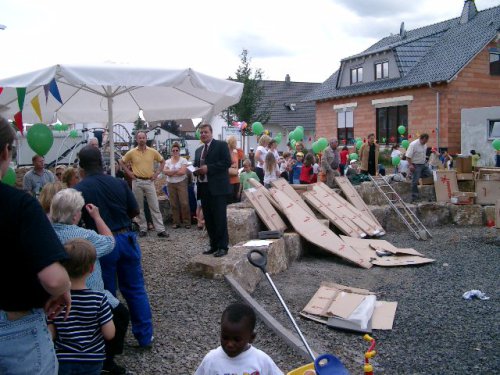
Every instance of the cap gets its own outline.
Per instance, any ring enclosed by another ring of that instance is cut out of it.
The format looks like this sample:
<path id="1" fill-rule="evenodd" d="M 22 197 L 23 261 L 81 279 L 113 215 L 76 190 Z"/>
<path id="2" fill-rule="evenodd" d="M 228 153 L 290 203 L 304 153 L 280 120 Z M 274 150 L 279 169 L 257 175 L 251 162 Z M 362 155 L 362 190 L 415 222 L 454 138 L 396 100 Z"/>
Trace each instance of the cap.
<path id="1" fill-rule="evenodd" d="M 356 160 L 352 160 L 351 159 L 350 164 L 356 163 L 358 161 Z"/>
<path id="2" fill-rule="evenodd" d="M 301 152 L 299 152 L 295 155 L 298 156 L 304 157 L 304 154 Z"/>
<path id="3" fill-rule="evenodd" d="M 255 148 L 250 148 L 250 151 L 253 151 L 254 149 Z"/>

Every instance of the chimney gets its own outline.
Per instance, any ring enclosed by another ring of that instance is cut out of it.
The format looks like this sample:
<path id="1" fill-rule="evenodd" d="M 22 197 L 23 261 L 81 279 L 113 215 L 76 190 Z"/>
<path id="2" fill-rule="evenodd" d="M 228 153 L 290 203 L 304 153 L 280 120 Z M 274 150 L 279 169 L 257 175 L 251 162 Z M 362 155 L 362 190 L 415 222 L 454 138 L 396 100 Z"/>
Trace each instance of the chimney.
<path id="1" fill-rule="evenodd" d="M 462 12 L 460 19 L 460 24 L 464 24 L 468 22 L 475 17 L 478 12 L 475 4 L 474 0 L 465 0 L 464 6 Z"/>
<path id="2" fill-rule="evenodd" d="M 285 83 L 290 83 L 291 79 L 290 81 L 290 75 L 288 74 L 286 74 L 285 79 Z"/>

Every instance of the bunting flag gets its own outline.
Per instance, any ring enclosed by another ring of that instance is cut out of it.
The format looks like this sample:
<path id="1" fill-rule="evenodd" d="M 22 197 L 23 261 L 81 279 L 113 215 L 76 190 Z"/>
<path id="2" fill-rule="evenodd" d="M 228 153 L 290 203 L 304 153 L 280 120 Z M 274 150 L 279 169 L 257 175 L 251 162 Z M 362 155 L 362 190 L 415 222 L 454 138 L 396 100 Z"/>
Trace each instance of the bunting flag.
<path id="1" fill-rule="evenodd" d="M 0 87 L 0 95 L 3 91 L 3 87 Z"/>
<path id="2" fill-rule="evenodd" d="M 58 88 L 55 78 L 49 83 L 49 89 L 50 93 L 54 96 L 54 98 L 62 104 L 63 104 Z"/>
<path id="3" fill-rule="evenodd" d="M 23 111 L 24 103 L 26 92 L 26 88 L 16 88 L 17 94 L 18 99 L 19 109 L 21 112 Z"/>
<path id="4" fill-rule="evenodd" d="M 49 93 L 49 84 L 47 84 L 42 87 L 44 87 L 44 91 L 45 95 L 46 103 L 47 104 Z"/>
<path id="5" fill-rule="evenodd" d="M 14 119 L 16 124 L 17 129 L 23 134 L 23 125 L 22 112 L 20 111 L 14 115 Z"/>
<path id="6" fill-rule="evenodd" d="M 40 122 L 42 122 L 42 118 L 40 106 L 39 99 L 39 95 L 37 95 L 31 100 L 31 104 L 35 112 L 39 118 L 40 120 Z"/>

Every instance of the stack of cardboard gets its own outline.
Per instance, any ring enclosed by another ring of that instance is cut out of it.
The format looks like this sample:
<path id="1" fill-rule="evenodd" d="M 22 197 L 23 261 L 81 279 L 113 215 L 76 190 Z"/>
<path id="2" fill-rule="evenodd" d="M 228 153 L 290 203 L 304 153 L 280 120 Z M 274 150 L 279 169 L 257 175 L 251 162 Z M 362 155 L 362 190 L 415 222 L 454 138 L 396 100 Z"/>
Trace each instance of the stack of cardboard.
<path id="1" fill-rule="evenodd" d="M 302 311 L 301 316 L 332 327 L 347 330 L 361 332 L 370 332 L 374 329 L 387 330 L 391 330 L 393 325 L 397 306 L 397 302 L 393 302 L 377 301 L 375 294 L 365 289 L 354 288 L 338 284 L 326 282 L 322 282 L 320 287 Z"/>
<path id="2" fill-rule="evenodd" d="M 481 168 L 477 174 L 475 182 L 475 191 L 477 195 L 476 202 L 483 205 L 491 205 L 495 204 L 498 199 L 500 199 L 500 168 L 495 168 Z"/>

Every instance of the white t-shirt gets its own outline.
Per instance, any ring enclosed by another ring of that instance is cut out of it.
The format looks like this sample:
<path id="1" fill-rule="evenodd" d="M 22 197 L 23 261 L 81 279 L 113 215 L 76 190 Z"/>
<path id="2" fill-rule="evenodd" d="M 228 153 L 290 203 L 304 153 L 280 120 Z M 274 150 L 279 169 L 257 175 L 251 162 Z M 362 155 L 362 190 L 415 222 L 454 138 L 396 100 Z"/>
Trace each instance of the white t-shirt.
<path id="1" fill-rule="evenodd" d="M 409 162 L 406 160 L 401 160 L 399 165 L 398 168 L 399 172 L 402 173 L 408 173 L 409 167 Z"/>
<path id="2" fill-rule="evenodd" d="M 194 375 L 226 375 L 224 374 L 239 375 L 251 374 L 254 375 L 283 375 L 283 373 L 266 353 L 252 346 L 247 350 L 236 357 L 232 358 L 226 355 L 221 346 L 217 347 L 219 348 L 210 351 L 204 358 L 202 362 L 196 371 Z"/>
<path id="3" fill-rule="evenodd" d="M 425 144 L 421 144 L 420 139 L 418 139 L 411 142 L 406 153 L 406 157 L 411 158 L 412 163 L 415 164 L 425 164 L 426 159 L 426 155 L 427 145 Z"/>
<path id="4" fill-rule="evenodd" d="M 262 168 L 264 167 L 264 162 L 268 151 L 265 147 L 261 146 L 258 146 L 256 152 L 256 154 L 260 151 L 259 159 L 257 159 L 255 160 L 256 164 L 257 167 Z"/>
<path id="5" fill-rule="evenodd" d="M 177 163 L 173 163 L 172 159 L 168 159 L 165 163 L 164 171 L 166 170 L 175 171 L 180 170 L 182 166 L 187 165 L 188 165 L 188 161 L 184 158 L 180 157 Z M 177 183 L 183 181 L 187 176 L 188 175 L 185 175 L 181 176 L 166 176 L 166 181 L 169 183 Z"/>
<path id="6" fill-rule="evenodd" d="M 402 153 L 397 149 L 396 149 L 392 151 L 391 154 L 391 159 L 395 157 L 400 157 Z"/>
<path id="7" fill-rule="evenodd" d="M 273 181 L 277 180 L 279 178 L 277 174 L 278 172 L 279 174 L 279 168 L 277 163 L 271 172 L 268 172 L 267 168 L 264 168 L 264 178 L 263 180 L 264 184 L 269 184 Z"/>

